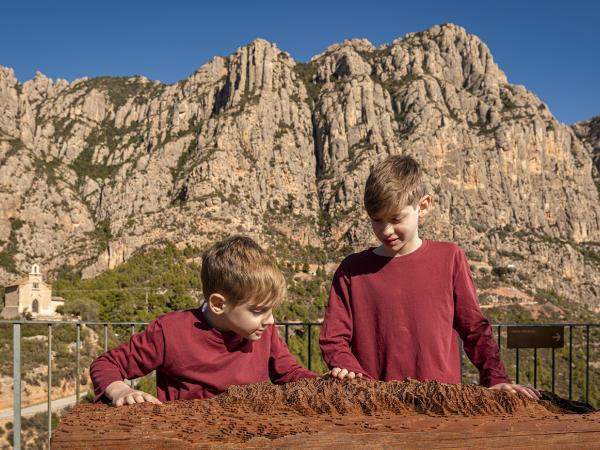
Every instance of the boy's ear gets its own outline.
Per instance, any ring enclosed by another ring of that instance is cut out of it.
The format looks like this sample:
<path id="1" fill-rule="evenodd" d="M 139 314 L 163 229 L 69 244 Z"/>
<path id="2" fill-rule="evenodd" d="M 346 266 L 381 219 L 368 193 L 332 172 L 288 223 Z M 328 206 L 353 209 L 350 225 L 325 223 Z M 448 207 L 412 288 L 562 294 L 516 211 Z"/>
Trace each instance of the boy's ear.
<path id="1" fill-rule="evenodd" d="M 418 208 L 419 208 L 418 214 L 419 213 L 419 218 L 423 217 L 428 214 L 431 208 L 432 204 L 432 199 L 431 195 L 426 194 L 428 195 L 423 196 L 419 202 Z"/>
<path id="2" fill-rule="evenodd" d="M 223 314 L 226 308 L 226 300 L 224 296 L 218 293 L 212 293 L 209 297 L 207 301 L 208 307 L 211 311 L 213 313 L 217 315 Z"/>

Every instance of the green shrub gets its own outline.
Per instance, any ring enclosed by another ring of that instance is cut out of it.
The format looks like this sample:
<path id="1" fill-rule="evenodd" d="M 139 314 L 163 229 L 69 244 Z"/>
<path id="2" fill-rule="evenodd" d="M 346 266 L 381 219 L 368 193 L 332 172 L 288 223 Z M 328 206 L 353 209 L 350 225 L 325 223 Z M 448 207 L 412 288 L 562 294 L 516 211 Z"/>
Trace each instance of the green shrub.
<path id="1" fill-rule="evenodd" d="M 470 220 L 469 224 L 470 224 L 472 228 L 479 232 L 486 232 L 488 228 L 487 226 L 478 222 L 474 220 Z"/>

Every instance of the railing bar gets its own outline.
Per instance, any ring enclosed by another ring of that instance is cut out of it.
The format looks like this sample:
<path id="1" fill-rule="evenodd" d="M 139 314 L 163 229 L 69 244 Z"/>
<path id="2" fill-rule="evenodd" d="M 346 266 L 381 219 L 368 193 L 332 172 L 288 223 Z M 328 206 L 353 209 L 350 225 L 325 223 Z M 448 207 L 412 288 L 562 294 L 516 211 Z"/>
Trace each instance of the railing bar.
<path id="1" fill-rule="evenodd" d="M 462 339 L 458 336 L 459 357 L 459 362 L 460 374 L 461 384 L 463 381 L 464 372 L 463 361 L 464 351 L 464 347 Z"/>
<path id="2" fill-rule="evenodd" d="M 288 345 L 289 337 L 289 326 L 286 322 L 285 327 L 285 339 L 286 345 Z"/>
<path id="3" fill-rule="evenodd" d="M 499 356 L 501 359 L 501 325 L 498 325 L 497 328 L 497 340 L 499 352 Z"/>
<path id="4" fill-rule="evenodd" d="M 53 324 L 48 324 L 48 402 L 47 406 L 48 416 L 47 428 L 48 432 L 48 448 L 50 448 L 51 439 L 52 431 L 52 340 L 53 336 L 52 329 Z"/>
<path id="5" fill-rule="evenodd" d="M 108 351 L 108 324 L 104 324 L 104 352 Z"/>
<path id="6" fill-rule="evenodd" d="M 572 401 L 572 353 L 573 345 L 572 341 L 573 335 L 573 325 L 570 325 L 569 328 L 569 392 L 568 399 Z"/>
<path id="7" fill-rule="evenodd" d="M 553 346 L 552 351 L 552 371 L 551 382 L 552 392 L 554 395 L 555 391 L 555 349 Z"/>
<path id="8" fill-rule="evenodd" d="M 136 322 L 128 321 L 124 322 L 118 321 L 105 322 L 97 321 L 66 321 L 22 320 L 0 320 L 0 324 L 33 324 L 37 325 L 54 324 L 74 324 L 79 323 L 86 326 L 95 325 L 103 325 L 107 324 L 114 325 L 129 325 L 133 324 L 138 325 L 148 325 L 150 322 Z M 527 324 L 527 326 L 537 327 L 560 326 L 590 326 L 590 328 L 600 328 L 600 323 L 591 323 L 587 322 L 577 323 L 567 322 L 563 323 Z M 323 322 L 279 322 L 280 325 L 284 325 L 287 323 L 291 325 L 304 326 L 310 324 L 313 326 L 321 326 Z M 513 327 L 523 326 L 523 324 L 511 323 L 499 323 L 492 326 Z"/>
<path id="9" fill-rule="evenodd" d="M 585 393 L 585 402 L 589 404 L 589 375 L 590 353 L 590 326 L 586 324 L 586 363 L 585 384 L 586 388 Z"/>
<path id="10" fill-rule="evenodd" d="M 534 388 L 537 388 L 537 369 L 538 361 L 537 352 L 537 348 L 534 348 Z"/>
<path id="11" fill-rule="evenodd" d="M 312 325 L 309 324 L 308 327 L 308 370 L 311 370 L 312 364 L 312 344 L 312 336 L 311 329 Z"/>
<path id="12" fill-rule="evenodd" d="M 114 321 L 107 322 L 85 321 L 64 321 L 54 320 L 50 321 L 38 320 L 0 320 L 0 324 L 14 324 L 18 323 L 21 324 L 42 325 L 46 325 L 51 324 L 55 325 L 62 324 L 68 324 L 72 325 L 78 323 L 84 325 L 102 325 L 106 324 L 117 325 L 128 325 L 132 324 L 139 325 L 147 325 L 151 322 L 134 322 L 130 321 L 124 322 Z M 289 322 L 297 325 L 301 325 L 303 323 Z"/>
<path id="13" fill-rule="evenodd" d="M 20 450 L 21 446 L 21 323 L 14 323 L 13 326 L 13 448 L 16 450 Z"/>
<path id="14" fill-rule="evenodd" d="M 516 384 L 519 384 L 519 348 L 516 348 L 516 373 L 515 380 Z"/>
<path id="15" fill-rule="evenodd" d="M 80 364 L 80 355 L 81 333 L 81 324 L 78 323 L 76 330 L 77 331 L 76 338 L 76 377 L 75 381 L 76 387 L 76 405 L 79 403 L 80 393 L 81 369 Z"/>
<path id="16" fill-rule="evenodd" d="M 130 338 L 132 337 L 135 332 L 135 326 L 136 325 L 132 324 L 130 326 Z M 135 381 L 136 380 L 132 379 L 130 380 L 129 381 L 130 387 L 133 388 L 135 387 Z"/>

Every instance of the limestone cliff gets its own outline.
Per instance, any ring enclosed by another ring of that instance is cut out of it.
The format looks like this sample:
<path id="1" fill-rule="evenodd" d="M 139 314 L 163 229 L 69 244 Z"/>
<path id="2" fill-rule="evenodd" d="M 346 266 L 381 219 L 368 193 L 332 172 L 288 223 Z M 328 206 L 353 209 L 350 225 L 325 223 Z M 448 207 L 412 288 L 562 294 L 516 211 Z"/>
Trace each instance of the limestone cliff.
<path id="1" fill-rule="evenodd" d="M 589 146 L 594 166 L 593 171 L 593 177 L 600 193 L 600 115 L 591 119 L 574 124 L 572 127 L 576 134 L 583 142 Z"/>
<path id="2" fill-rule="evenodd" d="M 186 79 L 168 86 L 142 77 L 116 78 L 107 77 L 54 82 L 41 74 L 20 85 L 11 69 L 0 67 L 0 280 L 6 281 L 34 260 L 54 269 L 64 266 L 80 267 L 88 277 L 124 262 L 136 249 L 166 240 L 200 246 L 234 232 L 248 233 L 266 245 L 281 244 L 336 249 L 348 244 L 359 249 L 373 241 L 361 203 L 363 186 L 372 163 L 390 154 L 411 153 L 423 164 L 436 209 L 423 230 L 425 237 L 460 242 L 474 261 L 489 267 L 515 266 L 521 282 L 532 288 L 551 288 L 596 307 L 600 306 L 600 257 L 595 243 L 600 242 L 600 202 L 592 174 L 593 162 L 588 145 L 569 127 L 557 121 L 544 103 L 522 86 L 510 84 L 483 41 L 451 23 L 408 35 L 378 49 L 365 40 L 352 40 L 333 45 L 307 63 L 300 63 L 271 43 L 258 39 L 227 57 L 216 57 Z"/>

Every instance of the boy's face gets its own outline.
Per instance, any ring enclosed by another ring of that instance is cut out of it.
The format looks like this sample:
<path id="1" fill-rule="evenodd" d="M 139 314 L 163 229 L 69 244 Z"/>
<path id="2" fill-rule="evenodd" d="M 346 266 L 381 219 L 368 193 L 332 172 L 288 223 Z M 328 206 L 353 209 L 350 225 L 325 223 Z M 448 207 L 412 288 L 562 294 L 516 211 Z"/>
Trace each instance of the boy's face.
<path id="1" fill-rule="evenodd" d="M 370 217 L 372 228 L 376 236 L 382 244 L 381 250 L 387 255 L 392 256 L 405 254 L 415 250 L 415 246 L 419 239 L 418 230 L 419 218 L 423 216 L 427 211 L 431 202 L 430 196 L 425 196 L 417 206 L 408 205 L 402 208 L 396 208 L 388 211 L 376 213 Z"/>
<path id="2" fill-rule="evenodd" d="M 247 303 L 240 304 L 226 307 L 223 313 L 223 318 L 228 329 L 250 341 L 256 341 L 260 339 L 264 330 L 274 323 L 274 320 L 272 312 L 273 306 L 268 305 L 264 306 L 258 306 Z"/>

